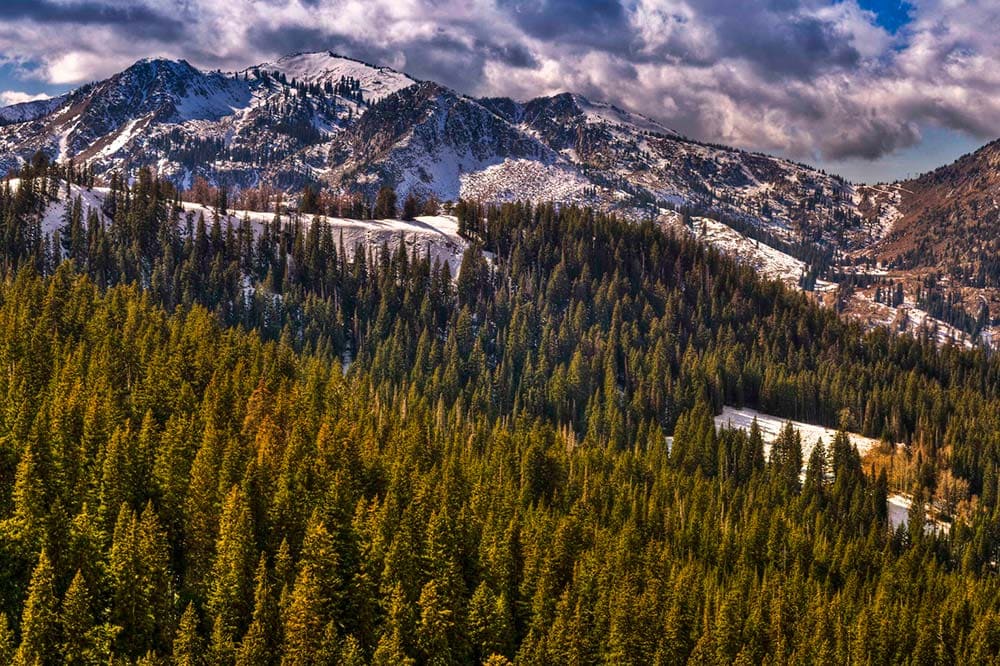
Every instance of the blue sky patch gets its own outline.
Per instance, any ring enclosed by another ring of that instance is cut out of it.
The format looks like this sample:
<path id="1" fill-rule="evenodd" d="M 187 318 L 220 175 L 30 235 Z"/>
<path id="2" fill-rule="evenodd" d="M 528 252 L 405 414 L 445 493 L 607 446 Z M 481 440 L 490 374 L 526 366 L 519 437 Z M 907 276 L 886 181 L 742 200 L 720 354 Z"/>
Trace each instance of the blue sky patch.
<path id="1" fill-rule="evenodd" d="M 876 22 L 887 31 L 894 34 L 910 21 L 910 12 L 912 8 L 910 4 L 902 0 L 858 0 L 861 7 L 866 10 L 874 12 L 877 17 Z"/>

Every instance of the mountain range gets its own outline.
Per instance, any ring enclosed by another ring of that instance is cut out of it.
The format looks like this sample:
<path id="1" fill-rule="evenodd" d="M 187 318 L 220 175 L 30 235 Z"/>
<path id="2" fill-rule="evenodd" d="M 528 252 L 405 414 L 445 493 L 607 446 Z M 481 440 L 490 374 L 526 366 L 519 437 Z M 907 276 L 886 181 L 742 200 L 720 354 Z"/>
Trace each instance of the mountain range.
<path id="1" fill-rule="evenodd" d="M 651 217 L 687 227 L 732 250 L 732 238 L 763 268 L 774 264 L 774 251 L 796 260 L 783 277 L 814 290 L 806 272 L 825 278 L 826 298 L 841 308 L 878 323 L 897 323 L 914 310 L 921 325 L 928 316 L 975 338 L 1000 316 L 996 191 L 1000 177 L 1000 144 L 995 143 L 946 167 L 907 182 L 876 186 L 854 185 L 841 178 L 790 160 L 687 139 L 653 119 L 569 92 L 520 102 L 509 98 L 473 98 L 436 83 L 328 52 L 294 54 L 236 72 L 202 71 L 182 60 L 146 59 L 105 80 L 89 84 L 61 96 L 0 109 L 0 175 L 13 172 L 40 150 L 54 160 L 89 165 L 99 178 L 149 167 L 184 189 L 201 176 L 211 184 L 236 189 L 264 184 L 295 193 L 308 184 L 374 195 L 385 184 L 401 195 L 488 201 L 534 200 L 587 205 L 637 219 Z M 700 218 L 724 225 L 715 235 L 690 220 Z M 889 302 L 883 293 L 902 288 L 902 298 Z"/>
<path id="2" fill-rule="evenodd" d="M 403 196 L 411 191 L 449 201 L 464 196 L 492 200 L 525 199 L 568 201 L 628 210 L 674 205 L 694 205 L 769 223 L 776 231 L 819 230 L 831 215 L 851 215 L 850 186 L 842 180 L 785 160 L 687 140 L 654 120 L 570 93 L 520 102 L 505 98 L 473 99 L 438 84 L 323 51 L 293 55 L 233 73 L 203 72 L 182 61 L 146 59 L 113 76 L 53 99 L 21 104 L 0 110 L 0 173 L 12 170 L 40 150 L 53 159 L 92 164 L 98 176 L 150 166 L 180 186 L 189 186 L 197 175 L 233 188 L 265 183 L 290 190 L 314 181 L 349 188 L 373 189 L 388 183 Z"/>

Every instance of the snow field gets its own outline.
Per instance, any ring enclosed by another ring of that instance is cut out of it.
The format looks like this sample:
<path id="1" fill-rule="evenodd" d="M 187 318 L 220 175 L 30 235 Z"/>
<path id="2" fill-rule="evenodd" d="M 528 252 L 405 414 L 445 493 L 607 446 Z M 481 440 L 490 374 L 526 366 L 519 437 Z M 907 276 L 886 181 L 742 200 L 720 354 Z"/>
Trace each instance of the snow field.
<path id="1" fill-rule="evenodd" d="M 737 408 L 725 405 L 722 414 L 713 417 L 717 429 L 731 427 L 748 431 L 755 417 L 764 439 L 765 457 L 769 456 L 771 445 L 788 422 L 801 434 L 804 464 L 807 461 L 817 441 L 821 438 L 825 446 L 829 446 L 836 434 L 836 430 L 816 425 L 784 419 L 748 408 Z M 907 522 L 912 499 L 909 495 L 897 493 L 889 496 L 887 504 L 890 527 L 894 529 Z M 848 433 L 851 440 L 862 456 L 881 442 L 877 440 L 854 433 Z M 932 520 L 927 525 L 927 531 L 943 530 L 947 532 L 951 525 L 942 521 Z"/>
<path id="2" fill-rule="evenodd" d="M 799 432 L 802 440 L 803 462 L 807 461 L 818 440 L 822 439 L 824 446 L 829 446 L 838 432 L 834 429 L 781 418 L 748 408 L 740 408 L 724 406 L 722 414 L 715 416 L 716 429 L 728 427 L 749 431 L 754 418 L 756 418 L 764 439 L 765 456 L 770 455 L 770 447 L 787 423 L 791 423 L 794 429 Z M 849 437 L 862 456 L 878 444 L 878 440 L 849 432 Z"/>

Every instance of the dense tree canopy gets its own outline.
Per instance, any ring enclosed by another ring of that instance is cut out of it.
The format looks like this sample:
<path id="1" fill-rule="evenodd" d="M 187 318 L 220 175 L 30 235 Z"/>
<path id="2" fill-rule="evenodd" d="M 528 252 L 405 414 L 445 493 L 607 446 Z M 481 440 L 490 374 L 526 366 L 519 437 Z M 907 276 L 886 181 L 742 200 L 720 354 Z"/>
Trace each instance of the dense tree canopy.
<path id="1" fill-rule="evenodd" d="M 455 211 L 471 244 L 458 275 L 406 249 L 344 248 L 323 224 L 278 218 L 261 233 L 182 216 L 174 190 L 147 173 L 131 185 L 115 182 L 106 201 L 111 224 L 72 205 L 56 238 L 43 235 L 37 220 L 60 176 L 42 163 L 0 194 L 5 276 L 0 292 L 0 656 L 16 663 L 268 664 L 651 663 L 988 663 L 1000 650 L 996 468 L 1000 458 L 1000 362 L 983 352 L 936 347 L 928 340 L 869 333 L 692 241 L 581 209 L 461 202 Z M 889 475 L 866 467 L 844 433 L 804 455 L 802 438 L 788 427 L 765 455 L 762 433 L 715 429 L 712 417 L 723 404 L 749 405 L 786 417 L 851 428 L 898 444 L 915 463 L 905 489 L 930 499 L 946 477 L 964 481 L 977 500 L 947 534 L 925 532 L 918 502 L 912 529 L 891 530 L 886 515 Z"/>

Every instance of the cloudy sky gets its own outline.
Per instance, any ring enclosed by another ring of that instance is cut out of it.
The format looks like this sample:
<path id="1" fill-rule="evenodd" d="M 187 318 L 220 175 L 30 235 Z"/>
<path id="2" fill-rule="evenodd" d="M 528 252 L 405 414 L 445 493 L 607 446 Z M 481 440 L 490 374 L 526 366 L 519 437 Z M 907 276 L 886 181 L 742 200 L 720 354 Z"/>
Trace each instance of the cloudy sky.
<path id="1" fill-rule="evenodd" d="M 433 79 L 471 95 L 503 94 L 521 98 L 567 90 L 610 101 L 655 118 L 691 137 L 780 154 L 863 181 L 889 180 L 915 174 L 951 160 L 1000 135 L 1000 2 L 991 0 L 561 0 L 0 0 L 0 102 L 9 103 L 57 93 L 116 72 L 141 56 L 181 57 L 203 68 L 239 69 L 291 52 L 327 49 L 404 70 L 420 78 Z"/>

